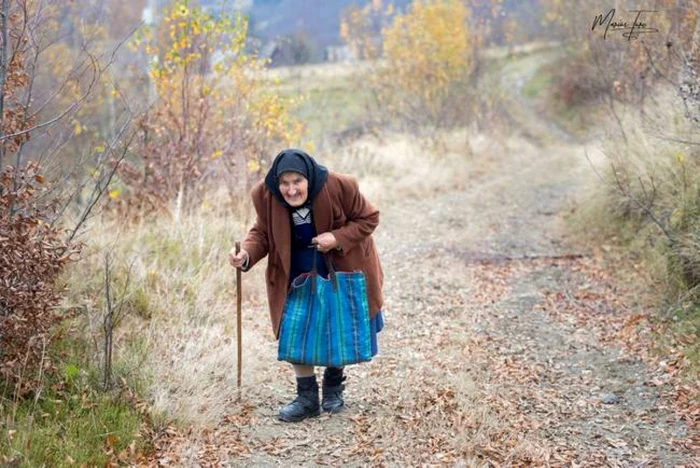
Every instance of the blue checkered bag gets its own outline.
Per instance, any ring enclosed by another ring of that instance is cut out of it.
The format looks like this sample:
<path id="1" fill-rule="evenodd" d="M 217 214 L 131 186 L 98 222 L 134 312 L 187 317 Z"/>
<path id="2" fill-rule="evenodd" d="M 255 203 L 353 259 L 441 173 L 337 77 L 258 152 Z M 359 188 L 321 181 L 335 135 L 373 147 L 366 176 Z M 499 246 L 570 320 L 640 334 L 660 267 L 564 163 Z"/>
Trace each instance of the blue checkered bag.
<path id="1" fill-rule="evenodd" d="M 280 325 L 278 359 L 295 364 L 340 367 L 350 364 L 372 360 L 369 309 L 365 276 L 363 272 L 336 272 L 328 256 L 324 255 L 329 274 L 328 279 L 318 275 L 315 260 L 312 272 L 302 274 L 293 280 L 285 303 Z"/>

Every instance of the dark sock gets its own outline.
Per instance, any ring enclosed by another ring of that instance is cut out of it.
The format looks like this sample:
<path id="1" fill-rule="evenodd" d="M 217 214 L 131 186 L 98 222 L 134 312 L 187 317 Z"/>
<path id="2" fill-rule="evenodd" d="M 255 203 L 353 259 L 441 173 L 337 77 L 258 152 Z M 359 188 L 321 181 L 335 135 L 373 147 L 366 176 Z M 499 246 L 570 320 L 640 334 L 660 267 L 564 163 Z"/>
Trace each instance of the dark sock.
<path id="1" fill-rule="evenodd" d="M 344 368 L 328 367 L 324 371 L 324 386 L 331 387 L 340 385 L 345 380 L 343 376 Z"/>
<path id="2" fill-rule="evenodd" d="M 315 375 L 307 377 L 296 377 L 297 387 L 297 392 L 301 392 L 318 390 L 318 386 Z"/>

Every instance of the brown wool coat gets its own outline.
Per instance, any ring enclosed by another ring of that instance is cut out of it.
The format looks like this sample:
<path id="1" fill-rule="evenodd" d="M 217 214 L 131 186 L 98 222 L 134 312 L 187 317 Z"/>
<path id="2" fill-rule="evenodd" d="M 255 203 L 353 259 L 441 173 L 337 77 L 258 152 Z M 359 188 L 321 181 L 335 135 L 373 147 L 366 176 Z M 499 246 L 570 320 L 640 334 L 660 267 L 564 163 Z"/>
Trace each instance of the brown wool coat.
<path id="1" fill-rule="evenodd" d="M 338 271 L 364 271 L 367 280 L 368 298 L 371 318 L 381 309 L 383 302 L 382 292 L 383 274 L 375 244 L 371 235 L 379 223 L 379 212 L 362 195 L 355 179 L 331 171 L 324 186 L 312 202 L 313 218 L 317 234 L 332 232 L 342 248 L 331 252 L 332 259 Z M 279 326 L 288 289 L 291 263 L 291 230 L 289 212 L 274 196 L 261 180 L 252 189 L 251 196 L 257 215 L 256 221 L 241 245 L 249 254 L 248 270 L 264 257 L 269 255 L 266 273 L 266 284 L 271 321 L 275 337 L 279 336 Z"/>

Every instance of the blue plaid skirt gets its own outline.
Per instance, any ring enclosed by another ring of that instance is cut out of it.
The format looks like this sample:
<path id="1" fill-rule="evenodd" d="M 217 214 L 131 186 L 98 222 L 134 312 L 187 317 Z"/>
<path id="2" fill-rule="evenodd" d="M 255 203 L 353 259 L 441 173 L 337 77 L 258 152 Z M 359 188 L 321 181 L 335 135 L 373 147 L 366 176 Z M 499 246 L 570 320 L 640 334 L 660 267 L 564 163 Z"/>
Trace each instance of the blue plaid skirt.
<path id="1" fill-rule="evenodd" d="M 378 347 L 377 334 L 382 330 L 384 326 L 383 315 L 381 309 L 370 321 L 370 334 L 371 344 L 372 356 L 375 356 L 378 352 Z"/>

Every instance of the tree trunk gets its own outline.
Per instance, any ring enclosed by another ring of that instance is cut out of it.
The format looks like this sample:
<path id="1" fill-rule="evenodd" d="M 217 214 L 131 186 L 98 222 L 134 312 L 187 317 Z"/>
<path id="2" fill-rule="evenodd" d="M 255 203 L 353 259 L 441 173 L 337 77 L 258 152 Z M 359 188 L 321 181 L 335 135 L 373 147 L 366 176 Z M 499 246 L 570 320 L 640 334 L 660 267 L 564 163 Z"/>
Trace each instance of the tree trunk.
<path id="1" fill-rule="evenodd" d="M 700 124 L 700 26 L 700 20 L 695 20 L 690 49 L 686 56 L 686 61 L 681 64 L 680 79 L 680 93 L 685 105 L 687 113 L 687 117 L 696 124 Z"/>
<path id="2" fill-rule="evenodd" d="M 0 52 L 0 137 L 4 136 L 4 121 L 5 99 L 5 84 L 9 68 L 9 53 L 10 49 L 9 34 L 9 20 L 10 4 L 9 0 L 2 0 L 0 15 L 0 32 L 2 40 L 2 46 Z M 5 153 L 5 145 L 0 145 L 0 170 L 2 170 Z"/>

